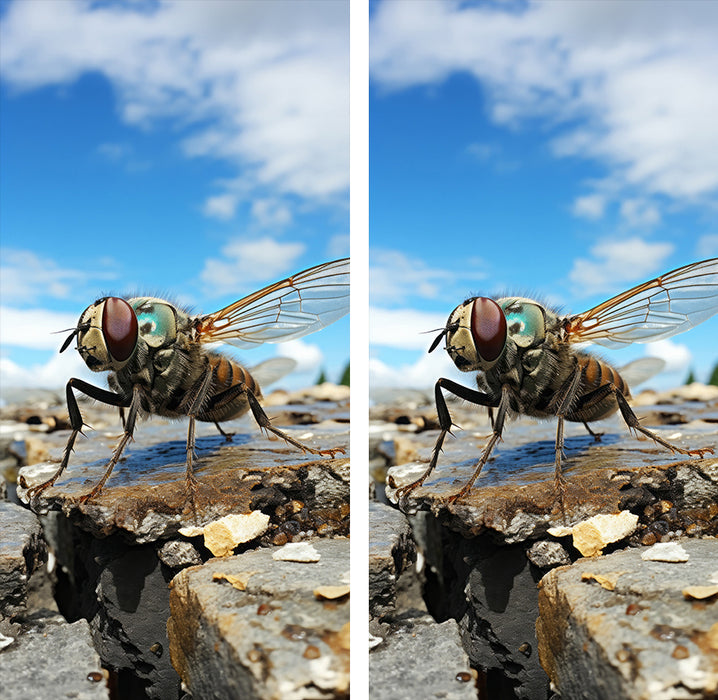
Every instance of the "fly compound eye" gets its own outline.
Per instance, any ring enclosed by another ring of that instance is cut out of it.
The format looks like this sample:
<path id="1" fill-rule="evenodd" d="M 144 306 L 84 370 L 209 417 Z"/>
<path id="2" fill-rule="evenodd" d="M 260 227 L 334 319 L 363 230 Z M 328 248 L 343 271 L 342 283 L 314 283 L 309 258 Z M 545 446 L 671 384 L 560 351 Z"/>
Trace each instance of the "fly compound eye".
<path id="1" fill-rule="evenodd" d="M 110 355 L 116 362 L 124 362 L 131 356 L 135 349 L 138 336 L 138 326 L 136 314 L 132 308 L 124 299 L 109 296 L 105 301 L 102 313 L 102 332 Z"/>
<path id="2" fill-rule="evenodd" d="M 507 325 L 504 312 L 494 300 L 478 296 L 473 303 L 471 313 L 471 333 L 478 353 L 481 359 L 487 362 L 495 362 L 503 351 L 506 343 L 507 333 Z"/>

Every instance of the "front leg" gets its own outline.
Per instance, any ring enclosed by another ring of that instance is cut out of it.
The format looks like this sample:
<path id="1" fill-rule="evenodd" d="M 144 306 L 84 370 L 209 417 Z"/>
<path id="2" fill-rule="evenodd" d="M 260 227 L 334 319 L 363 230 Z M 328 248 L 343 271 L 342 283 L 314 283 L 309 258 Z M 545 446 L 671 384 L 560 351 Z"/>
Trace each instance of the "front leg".
<path id="1" fill-rule="evenodd" d="M 89 397 L 108 405 L 121 407 L 130 407 L 131 400 L 118 394 L 102 389 L 77 378 L 71 378 L 66 385 L 66 399 L 72 431 L 65 448 L 60 466 L 50 479 L 27 490 L 28 499 L 30 503 L 34 502 L 45 490 L 53 485 L 68 465 L 77 435 L 82 432 L 82 428 L 86 425 L 83 419 L 73 389 L 80 391 Z"/>
<path id="2" fill-rule="evenodd" d="M 435 400 L 440 428 L 440 432 L 432 452 L 431 460 L 427 469 L 417 480 L 396 490 L 397 499 L 401 507 L 405 508 L 407 497 L 411 492 L 424 483 L 435 467 L 446 436 L 454 425 L 450 415 L 442 389 L 445 389 L 458 397 L 480 406 L 498 407 L 500 402 L 498 402 L 487 394 L 471 389 L 446 378 L 440 378 L 435 384 Z"/>
<path id="3" fill-rule="evenodd" d="M 141 405 L 141 399 L 142 393 L 139 385 L 134 385 L 132 397 L 130 404 L 127 417 L 124 423 L 124 432 L 119 442 L 114 451 L 103 476 L 90 492 L 80 498 L 80 503 L 84 503 L 93 498 L 100 492 L 110 475 L 114 467 L 118 461 L 126 445 L 133 437 L 134 429 Z"/>

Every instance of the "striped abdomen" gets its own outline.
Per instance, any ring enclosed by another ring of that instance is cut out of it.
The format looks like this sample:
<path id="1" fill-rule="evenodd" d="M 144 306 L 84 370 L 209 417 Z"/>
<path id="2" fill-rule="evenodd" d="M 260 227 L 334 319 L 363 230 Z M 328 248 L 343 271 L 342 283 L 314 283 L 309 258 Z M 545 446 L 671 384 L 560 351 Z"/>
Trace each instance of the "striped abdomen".
<path id="1" fill-rule="evenodd" d="M 592 400 L 591 394 L 603 386 L 613 384 L 626 398 L 630 397 L 630 391 L 628 386 L 616 369 L 600 359 L 588 354 L 579 354 L 577 358 L 578 366 L 582 373 L 581 394 L 571 411 L 566 416 L 567 420 L 588 422 L 603 419 L 616 411 L 618 407 L 614 394 L 608 391 L 606 396 L 597 401 Z"/>
<path id="2" fill-rule="evenodd" d="M 243 385 L 259 399 L 262 395 L 260 387 L 249 372 L 238 363 L 223 355 L 213 353 L 208 355 L 209 363 L 213 373 L 213 382 L 210 396 L 204 409 L 198 414 L 197 418 L 202 421 L 213 421 L 220 422 L 236 418 L 242 415 L 250 408 L 246 396 L 246 391 L 241 391 L 235 396 L 231 396 L 227 399 L 223 399 L 221 394 L 231 387 L 238 385 Z"/>

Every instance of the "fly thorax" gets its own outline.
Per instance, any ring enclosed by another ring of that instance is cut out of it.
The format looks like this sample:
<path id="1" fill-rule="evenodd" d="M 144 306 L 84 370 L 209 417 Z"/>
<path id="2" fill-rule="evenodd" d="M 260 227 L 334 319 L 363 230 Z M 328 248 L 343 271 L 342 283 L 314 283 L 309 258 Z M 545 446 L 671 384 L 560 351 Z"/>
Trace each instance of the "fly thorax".
<path id="1" fill-rule="evenodd" d="M 172 349 L 160 349 L 155 352 L 152 361 L 156 372 L 161 374 L 167 372 L 171 367 L 173 359 L 176 354 Z"/>
<path id="2" fill-rule="evenodd" d="M 545 354 L 545 351 L 538 349 L 531 349 L 524 352 L 521 358 L 521 364 L 525 373 L 529 374 L 533 374 L 537 372 L 541 366 L 542 359 Z"/>

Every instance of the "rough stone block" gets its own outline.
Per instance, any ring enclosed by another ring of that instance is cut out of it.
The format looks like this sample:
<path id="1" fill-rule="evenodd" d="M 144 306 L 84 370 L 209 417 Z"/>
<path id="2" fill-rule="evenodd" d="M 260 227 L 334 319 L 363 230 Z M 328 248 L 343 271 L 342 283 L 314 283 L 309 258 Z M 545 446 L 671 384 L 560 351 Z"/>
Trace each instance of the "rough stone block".
<path id="1" fill-rule="evenodd" d="M 454 620 L 438 623 L 428 616 L 407 619 L 370 652 L 369 666 L 370 672 L 370 697 L 374 700 L 415 700 L 419 698 L 442 698 L 446 700 L 471 700 L 477 698 L 476 677 L 471 670 L 468 658 L 462 647 L 458 626 Z"/>
<path id="2" fill-rule="evenodd" d="M 298 700 L 306 698 L 349 698 L 349 595 L 325 598 L 326 587 L 345 585 L 349 580 L 349 539 L 312 540 L 321 558 L 315 563 L 273 560 L 273 548 L 259 549 L 231 557 L 211 560 L 202 566 L 184 569 L 172 581 L 170 598 L 171 616 L 168 625 L 171 659 L 181 678 L 196 698 L 234 698 L 272 700 Z"/>
<path id="3" fill-rule="evenodd" d="M 598 558 L 580 560 L 571 566 L 554 569 L 542 579 L 539 598 L 540 616 L 537 625 L 540 661 L 565 700 L 693 700 L 718 697 L 718 586 L 718 539 L 683 539 L 679 542 L 688 554 L 688 561 L 674 562 L 644 560 L 641 555 L 645 548 L 632 548 Z M 690 594 L 697 590 L 710 594 L 712 583 L 716 594 L 698 600 Z"/>
<path id="4" fill-rule="evenodd" d="M 380 503 L 371 502 L 369 508 L 369 604 L 370 614 L 380 618 L 393 613 L 396 607 L 397 583 L 400 576 L 416 559 L 416 549 L 408 520 L 400 511 Z"/>
<path id="5" fill-rule="evenodd" d="M 109 696 L 105 675 L 100 664 L 100 659 L 93 646 L 88 623 L 84 620 L 69 624 L 59 614 L 49 617 L 35 617 L 23 626 L 22 632 L 5 648 L 0 651 L 0 694 L 4 700 L 27 700 L 31 698 L 73 698 L 77 700 L 107 700 Z"/>
<path id="6" fill-rule="evenodd" d="M 29 578 L 35 569 L 46 559 L 46 549 L 39 520 L 33 513 L 22 507 L 8 502 L 0 502 L 0 617 L 14 617 L 26 611 Z"/>

